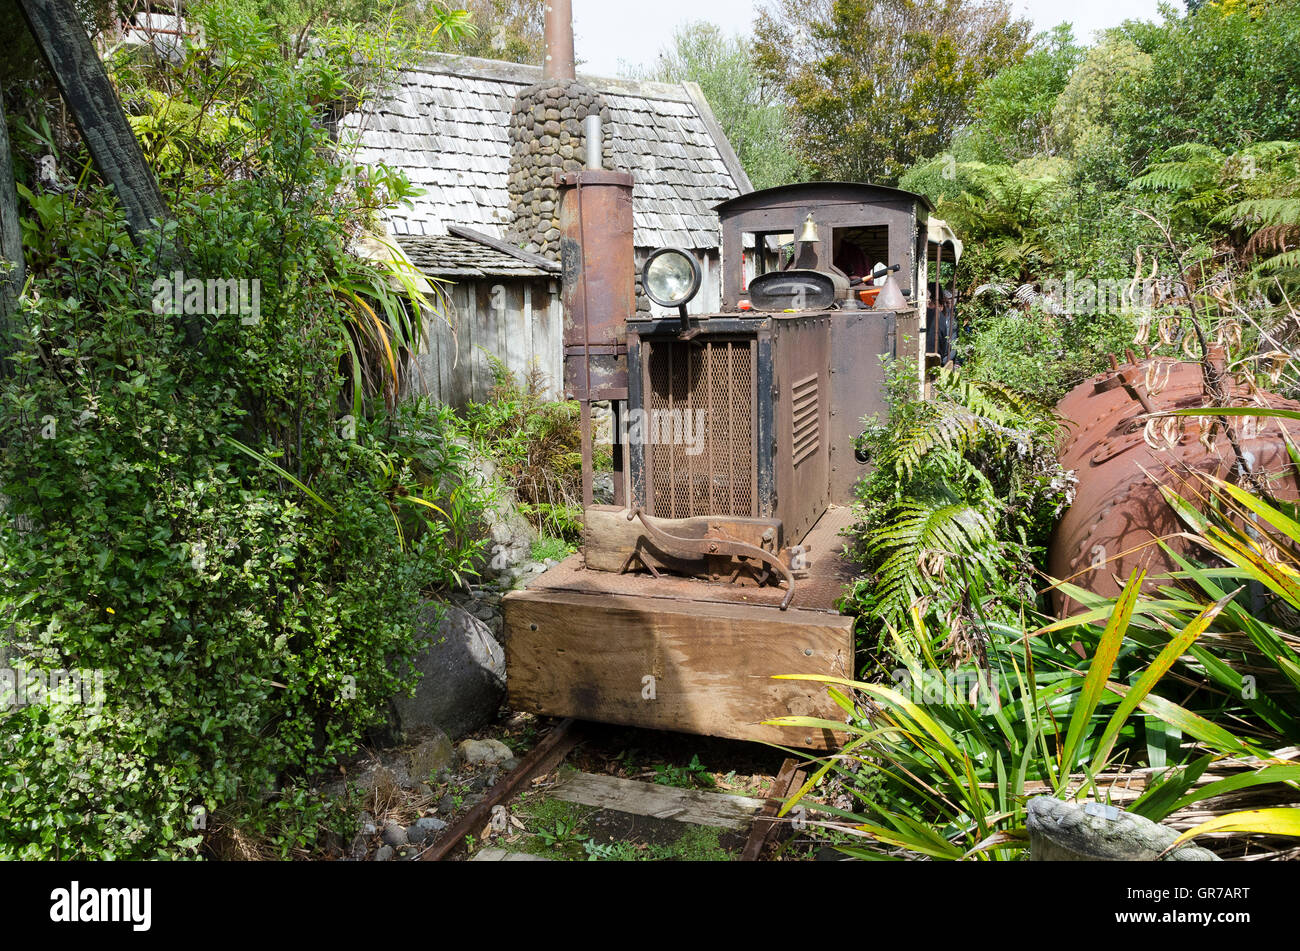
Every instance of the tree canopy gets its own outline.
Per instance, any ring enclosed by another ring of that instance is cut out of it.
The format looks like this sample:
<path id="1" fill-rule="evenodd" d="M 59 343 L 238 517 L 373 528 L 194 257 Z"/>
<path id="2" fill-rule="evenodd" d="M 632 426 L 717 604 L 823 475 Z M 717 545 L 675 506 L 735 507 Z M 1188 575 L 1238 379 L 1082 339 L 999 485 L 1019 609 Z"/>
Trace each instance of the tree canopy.
<path id="1" fill-rule="evenodd" d="M 814 177 L 892 183 L 914 162 L 942 148 L 969 117 L 973 94 L 981 83 L 1024 55 L 1028 48 L 1029 21 L 1013 17 L 1010 5 L 1000 0 L 770 0 L 757 19 L 754 55 L 759 71 L 779 89 L 790 110 L 797 155 Z"/>
<path id="2" fill-rule="evenodd" d="M 545 50 L 544 35 L 544 3 L 540 0 L 461 0 L 455 5 L 469 12 L 473 32 L 452 45 L 452 50 L 462 54 L 534 65 L 542 64 Z"/>
<path id="3" fill-rule="evenodd" d="M 628 70 L 630 77 L 677 83 L 687 81 L 697 82 L 756 189 L 788 183 L 799 177 L 800 168 L 790 132 L 787 110 L 779 100 L 774 85 L 759 72 L 749 54 L 749 44 L 737 36 L 727 36 L 720 27 L 708 22 L 695 22 L 677 28 L 671 44 L 661 52 L 656 63 L 649 68 Z"/>

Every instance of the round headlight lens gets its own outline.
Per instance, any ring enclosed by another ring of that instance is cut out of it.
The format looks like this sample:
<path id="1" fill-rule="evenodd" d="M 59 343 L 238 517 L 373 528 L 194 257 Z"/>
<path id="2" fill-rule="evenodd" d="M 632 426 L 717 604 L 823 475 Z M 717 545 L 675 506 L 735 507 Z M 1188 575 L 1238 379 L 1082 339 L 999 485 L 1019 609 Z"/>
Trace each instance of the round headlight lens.
<path id="1" fill-rule="evenodd" d="M 644 265 L 642 277 L 643 288 L 652 301 L 664 307 L 680 307 L 689 302 L 699 290 L 702 276 L 700 267 L 694 256 L 685 251 L 675 248 L 661 248 L 651 254 Z"/>

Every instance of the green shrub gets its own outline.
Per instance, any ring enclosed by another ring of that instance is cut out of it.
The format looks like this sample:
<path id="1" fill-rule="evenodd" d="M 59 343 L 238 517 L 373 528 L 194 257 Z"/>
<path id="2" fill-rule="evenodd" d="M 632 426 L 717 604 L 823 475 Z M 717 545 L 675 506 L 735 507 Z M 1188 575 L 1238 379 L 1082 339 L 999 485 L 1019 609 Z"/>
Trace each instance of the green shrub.
<path id="1" fill-rule="evenodd" d="M 272 849 L 281 855 L 311 844 L 322 808 L 304 799 L 299 781 L 352 751 L 363 729 L 384 719 L 389 696 L 412 687 L 415 619 L 421 596 L 459 582 L 478 551 L 467 532 L 477 513 L 446 412 L 426 403 L 389 406 L 396 384 L 376 372 L 383 349 L 416 345 L 404 309 L 379 292 L 387 276 L 349 254 L 353 238 L 402 187 L 392 176 L 364 176 L 338 162 L 319 110 L 337 92 L 334 53 L 297 63 L 261 23 L 216 10 L 206 22 L 210 56 L 228 67 L 185 95 L 213 110 L 237 110 L 245 122 L 226 125 L 231 176 L 195 176 L 206 188 L 174 202 L 175 221 L 136 249 L 104 189 L 37 196 L 25 230 L 32 281 L 18 314 L 11 375 L 0 381 L 0 607 L 15 665 L 103 672 L 103 705 L 0 706 L 0 858 L 173 858 L 199 855 L 205 831 L 277 829 Z M 260 314 L 172 314 L 156 300 L 154 281 L 171 254 L 185 275 L 259 282 Z"/>
<path id="2" fill-rule="evenodd" d="M 515 490 L 521 511 L 542 533 L 575 544 L 581 531 L 582 508 L 581 483 L 581 439 L 579 405 L 573 401 L 555 401 L 547 398 L 547 381 L 537 366 L 521 381 L 498 358 L 488 356 L 496 380 L 486 402 L 469 404 L 465 410 L 465 430 L 471 442 L 493 459 L 503 483 Z M 595 469 L 608 469 L 612 464 L 610 444 L 597 442 L 593 444 Z"/>
<path id="3" fill-rule="evenodd" d="M 895 365 L 888 370 L 888 419 L 869 419 L 861 443 L 874 464 L 871 473 L 858 484 L 859 516 L 855 547 L 865 573 L 848 592 L 843 607 L 861 618 L 859 632 L 869 650 L 889 646 L 888 630 L 910 631 L 910 613 L 915 607 L 925 619 L 939 619 L 956 657 L 983 652 L 988 620 L 1015 617 L 1025 603 L 1035 603 L 1034 576 L 1056 517 L 1070 498 L 1072 482 L 1056 460 L 1057 421 L 1050 413 L 1003 386 L 978 381 L 956 371 L 941 370 L 933 381 L 932 398 L 920 400 L 912 373 Z"/>
<path id="4" fill-rule="evenodd" d="M 1027 309 L 1004 307 L 990 317 L 985 317 L 968 330 L 960 345 L 965 368 L 980 379 L 993 380 L 1045 406 L 1053 406 L 1078 383 L 1108 367 L 1108 354 L 1122 355 L 1127 347 L 1133 347 L 1134 321 L 1128 314 L 1086 314 L 1063 316 L 1046 313 L 1040 305 Z"/>
<path id="5" fill-rule="evenodd" d="M 541 536 L 533 544 L 531 548 L 531 558 L 536 561 L 561 560 L 567 557 L 577 549 L 562 539 L 549 536 Z"/>

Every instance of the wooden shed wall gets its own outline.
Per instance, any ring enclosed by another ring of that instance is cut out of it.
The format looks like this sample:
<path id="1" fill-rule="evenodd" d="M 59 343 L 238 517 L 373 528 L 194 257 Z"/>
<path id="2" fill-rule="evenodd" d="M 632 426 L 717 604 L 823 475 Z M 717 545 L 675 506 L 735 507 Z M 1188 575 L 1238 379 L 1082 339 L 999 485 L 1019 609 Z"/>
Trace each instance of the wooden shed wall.
<path id="1" fill-rule="evenodd" d="M 494 381 L 488 354 L 498 358 L 521 380 L 535 362 L 546 378 L 548 398 L 559 399 L 562 395 L 563 314 L 558 281 L 550 278 L 463 278 L 444 284 L 446 321 L 438 316 L 426 317 L 424 350 L 415 361 L 418 369 L 410 384 L 412 391 L 425 392 L 457 409 L 469 402 L 485 401 Z"/>
<path id="2" fill-rule="evenodd" d="M 427 393 L 440 401 L 457 408 L 486 399 L 494 381 L 487 353 L 499 358 L 517 377 L 524 378 L 535 361 L 547 380 L 547 398 L 562 399 L 563 382 L 563 310 L 558 277 L 444 278 L 446 321 L 438 317 L 427 318 L 425 350 L 416 361 L 419 372 L 412 376 L 410 390 Z M 688 307 L 691 314 L 717 313 L 720 309 L 721 286 L 719 257 L 716 251 L 695 251 L 704 271 L 701 291 Z M 650 249 L 638 248 L 635 256 L 638 272 Z M 652 304 L 652 312 L 665 315 L 675 313 Z"/>

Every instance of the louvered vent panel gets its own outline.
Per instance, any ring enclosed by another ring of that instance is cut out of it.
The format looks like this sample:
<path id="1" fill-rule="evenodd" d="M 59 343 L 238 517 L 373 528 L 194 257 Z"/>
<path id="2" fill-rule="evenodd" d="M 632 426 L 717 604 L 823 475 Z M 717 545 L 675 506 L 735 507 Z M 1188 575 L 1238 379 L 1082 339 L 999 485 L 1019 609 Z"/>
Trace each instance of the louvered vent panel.
<path id="1" fill-rule="evenodd" d="M 793 463 L 795 468 L 818 450 L 820 438 L 819 423 L 819 402 L 818 379 L 815 374 L 793 384 L 792 393 L 793 404 L 792 427 L 792 443 Z"/>

